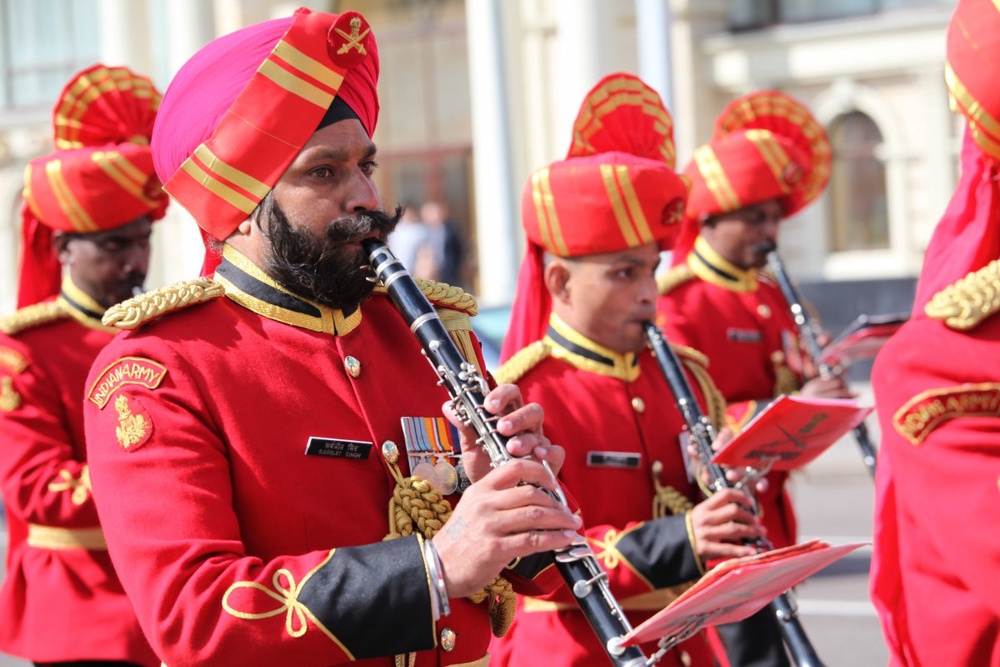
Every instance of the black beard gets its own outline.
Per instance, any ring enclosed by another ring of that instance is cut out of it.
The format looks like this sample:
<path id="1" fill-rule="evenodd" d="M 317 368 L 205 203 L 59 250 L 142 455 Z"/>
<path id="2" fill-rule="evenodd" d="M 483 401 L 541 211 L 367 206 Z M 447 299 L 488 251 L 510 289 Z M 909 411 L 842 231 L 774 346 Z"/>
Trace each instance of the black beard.
<path id="1" fill-rule="evenodd" d="M 294 228 L 272 197 L 261 202 L 257 223 L 270 242 L 263 269 L 282 286 L 296 294 L 328 307 L 348 311 L 353 310 L 371 294 L 375 284 L 366 279 L 370 274 L 367 254 L 358 247 L 346 248 L 345 244 L 370 236 L 374 230 L 383 242 L 395 227 L 404 209 L 398 205 L 393 215 L 380 211 L 372 211 L 338 218 L 329 223 L 320 238 L 307 231 Z M 261 222 L 261 217 L 266 218 L 266 225 Z"/>

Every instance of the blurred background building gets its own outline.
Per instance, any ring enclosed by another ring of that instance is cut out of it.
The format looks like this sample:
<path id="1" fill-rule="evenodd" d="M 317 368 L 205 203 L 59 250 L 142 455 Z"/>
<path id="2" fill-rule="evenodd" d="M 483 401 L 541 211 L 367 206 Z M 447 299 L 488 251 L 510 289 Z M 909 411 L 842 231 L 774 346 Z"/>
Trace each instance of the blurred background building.
<path id="1" fill-rule="evenodd" d="M 511 301 L 522 250 L 519 216 L 521 188 L 531 169 L 564 156 L 570 140 L 570 125 L 585 92 L 603 75 L 620 69 L 637 73 L 660 91 L 674 116 L 679 168 L 711 134 L 713 120 L 731 98 L 765 86 L 786 91 L 810 105 L 829 132 L 835 152 L 831 187 L 819 202 L 785 225 L 781 239 L 785 263 L 829 321 L 846 323 L 856 313 L 906 310 L 927 241 L 955 185 L 961 123 L 949 111 L 943 72 L 945 31 L 955 0 L 335 0 L 290 2 L 259 0 L 0 0 L 0 315 L 13 311 L 20 232 L 20 192 L 25 161 L 50 149 L 49 112 L 57 94 L 72 73 L 91 63 L 124 64 L 149 75 L 165 91 L 173 72 L 206 41 L 251 23 L 289 14 L 298 4 L 333 12 L 356 9 L 367 15 L 377 35 L 382 62 L 378 181 L 387 204 L 444 201 L 467 246 L 468 286 L 487 306 Z M 196 275 L 203 249 L 194 225 L 177 206 L 157 228 L 149 287 Z"/>

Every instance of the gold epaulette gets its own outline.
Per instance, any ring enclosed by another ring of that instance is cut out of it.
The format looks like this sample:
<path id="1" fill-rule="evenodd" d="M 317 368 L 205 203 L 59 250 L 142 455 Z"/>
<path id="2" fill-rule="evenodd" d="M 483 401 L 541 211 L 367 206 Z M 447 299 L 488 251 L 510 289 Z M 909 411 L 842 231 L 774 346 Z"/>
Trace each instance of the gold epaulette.
<path id="1" fill-rule="evenodd" d="M 20 332 L 69 316 L 68 312 L 55 301 L 49 301 L 24 307 L 9 315 L 0 318 L 0 332 L 9 335 L 14 335 Z"/>
<path id="2" fill-rule="evenodd" d="M 664 295 L 668 293 L 677 287 L 689 281 L 695 277 L 693 270 L 686 264 L 681 264 L 673 267 L 665 273 L 660 275 L 656 278 L 659 294 Z"/>
<path id="3" fill-rule="evenodd" d="M 970 330 L 1000 310 L 1000 260 L 995 260 L 984 267 L 967 275 L 934 295 L 926 305 L 923 311 L 931 318 L 941 320 L 950 328 L 963 331 Z"/>
<path id="4" fill-rule="evenodd" d="M 520 350 L 500 367 L 494 374 L 496 381 L 501 384 L 514 383 L 518 381 L 534 367 L 549 356 L 551 352 L 551 346 L 540 339 Z"/>
<path id="5" fill-rule="evenodd" d="M 226 292 L 222 285 L 208 278 L 200 278 L 181 282 L 150 291 L 122 302 L 112 307 L 105 313 L 102 322 L 105 326 L 127 329 L 134 329 L 164 314 L 223 296 Z"/>
<path id="6" fill-rule="evenodd" d="M 417 278 L 415 281 L 429 301 L 436 306 L 440 306 L 463 312 L 474 317 L 478 312 L 478 303 L 476 298 L 459 287 L 453 286 L 446 283 Z"/>
<path id="7" fill-rule="evenodd" d="M 708 357 L 696 349 L 682 345 L 670 344 L 686 368 L 696 380 L 703 395 L 707 406 L 709 418 L 717 430 L 725 424 L 726 400 L 713 381 L 707 370 L 709 363 Z"/>

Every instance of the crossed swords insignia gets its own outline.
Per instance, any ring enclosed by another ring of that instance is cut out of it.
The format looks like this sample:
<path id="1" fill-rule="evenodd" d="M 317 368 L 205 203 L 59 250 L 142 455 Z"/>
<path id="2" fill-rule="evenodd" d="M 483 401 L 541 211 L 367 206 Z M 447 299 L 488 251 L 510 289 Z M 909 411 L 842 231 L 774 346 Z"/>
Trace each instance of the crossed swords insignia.
<path id="1" fill-rule="evenodd" d="M 348 53 L 352 49 L 356 49 L 362 56 L 367 55 L 366 47 L 360 42 L 370 33 L 370 27 L 365 29 L 363 33 L 360 32 L 361 24 L 361 18 L 355 17 L 350 20 L 351 33 L 349 34 L 339 28 L 334 28 L 334 31 L 344 39 L 345 43 L 335 52 L 339 55 Z"/>

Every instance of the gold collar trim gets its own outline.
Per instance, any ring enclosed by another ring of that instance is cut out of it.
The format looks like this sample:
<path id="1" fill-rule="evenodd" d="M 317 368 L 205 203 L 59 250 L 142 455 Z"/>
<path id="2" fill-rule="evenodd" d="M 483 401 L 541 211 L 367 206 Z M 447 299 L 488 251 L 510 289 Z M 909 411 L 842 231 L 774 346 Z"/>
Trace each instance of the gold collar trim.
<path id="1" fill-rule="evenodd" d="M 756 269 L 743 270 L 726 260 L 713 249 L 700 235 L 695 241 L 694 248 L 687 257 L 687 263 L 696 276 L 705 281 L 735 292 L 751 292 L 756 291 L 758 285 Z"/>
<path id="2" fill-rule="evenodd" d="M 561 360 L 577 368 L 598 374 L 616 378 L 628 382 L 632 382 L 639 377 L 640 369 L 637 355 L 633 353 L 618 353 L 594 342 L 574 330 L 553 313 L 550 317 L 549 327 L 543 341 L 551 347 L 551 356 Z"/>
<path id="3" fill-rule="evenodd" d="M 72 280 L 68 275 L 63 278 L 59 294 L 56 301 L 60 308 L 81 324 L 89 328 L 115 333 L 117 329 L 102 325 L 102 319 L 106 309 L 88 294 L 74 284 Z"/>
<path id="4" fill-rule="evenodd" d="M 348 315 L 339 309 L 333 309 L 296 295 L 280 285 L 244 255 L 230 246 L 224 245 L 223 260 L 213 279 L 225 288 L 227 298 L 247 309 L 269 319 L 312 331 L 334 335 L 344 335 L 351 332 L 361 323 L 362 316 L 360 307 Z"/>

